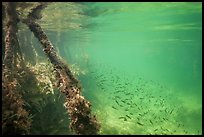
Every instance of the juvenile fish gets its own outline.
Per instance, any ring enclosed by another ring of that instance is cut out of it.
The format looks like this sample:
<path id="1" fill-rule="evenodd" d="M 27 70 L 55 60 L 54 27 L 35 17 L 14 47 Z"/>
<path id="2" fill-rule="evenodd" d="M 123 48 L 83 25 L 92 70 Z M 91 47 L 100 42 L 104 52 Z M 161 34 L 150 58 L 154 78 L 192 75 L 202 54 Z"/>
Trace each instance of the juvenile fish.
<path id="1" fill-rule="evenodd" d="M 113 109 L 117 109 L 113 106 L 112 107 Z"/>
<path id="2" fill-rule="evenodd" d="M 124 103 L 126 103 L 124 100 L 120 100 Z"/>
<path id="3" fill-rule="evenodd" d="M 122 120 L 127 121 L 127 118 L 125 117 L 119 117 L 119 119 L 124 119 Z"/>
<path id="4" fill-rule="evenodd" d="M 171 115 L 174 109 L 172 109 L 170 113 Z"/>
<path id="5" fill-rule="evenodd" d="M 165 129 L 161 127 L 162 130 L 165 131 Z"/>
<path id="6" fill-rule="evenodd" d="M 138 125 L 143 126 L 143 124 L 139 122 L 137 122 Z"/>
<path id="7" fill-rule="evenodd" d="M 129 102 L 125 104 L 130 105 L 131 105 Z"/>
<path id="8" fill-rule="evenodd" d="M 118 101 L 116 99 L 115 102 L 119 105 Z"/>
<path id="9" fill-rule="evenodd" d="M 167 129 L 165 130 L 169 132 L 169 130 Z"/>
<path id="10" fill-rule="evenodd" d="M 165 110 L 166 113 L 169 113 L 167 111 L 167 107 Z"/>
<path id="11" fill-rule="evenodd" d="M 131 117 L 127 115 L 125 116 L 128 117 L 130 120 L 131 118 Z"/>
<path id="12" fill-rule="evenodd" d="M 153 130 L 155 131 L 159 130 L 157 129 Z"/>
<path id="13" fill-rule="evenodd" d="M 138 104 L 134 103 L 135 106 L 138 106 L 136 105 Z"/>
<path id="14" fill-rule="evenodd" d="M 153 123 L 150 119 L 150 122 L 153 126 Z"/>

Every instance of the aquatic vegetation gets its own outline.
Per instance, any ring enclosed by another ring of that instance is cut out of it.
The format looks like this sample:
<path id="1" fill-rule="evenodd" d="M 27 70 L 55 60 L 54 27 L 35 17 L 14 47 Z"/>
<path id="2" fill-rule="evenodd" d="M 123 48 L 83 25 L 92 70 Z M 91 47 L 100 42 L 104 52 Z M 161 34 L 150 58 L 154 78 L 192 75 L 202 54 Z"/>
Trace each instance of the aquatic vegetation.
<path id="1" fill-rule="evenodd" d="M 52 72 L 51 65 L 48 61 L 43 63 L 39 63 L 34 66 L 28 63 L 23 69 L 20 65 L 16 68 L 17 72 L 15 75 L 15 78 L 18 79 L 19 84 L 18 82 L 19 87 L 18 89 L 21 94 L 21 100 L 16 102 L 22 102 L 24 107 L 29 113 L 28 119 L 30 120 L 30 125 L 29 134 L 52 134 L 52 132 L 55 131 L 53 134 L 62 134 L 62 128 L 65 135 L 66 134 L 73 134 L 68 128 L 67 123 L 69 123 L 69 119 L 68 119 L 66 111 L 63 106 L 63 101 L 64 99 L 62 95 L 61 97 L 58 89 L 57 91 L 55 84 L 56 82 L 55 77 Z M 8 110 L 8 105 L 2 105 L 5 106 L 4 108 L 6 114 Z M 3 118 L 7 119 L 7 115 L 3 115 Z M 3 102 L 5 102 L 9 100 L 5 97 L 2 98 L 7 100 Z M 21 114 L 26 112 L 22 112 L 18 111 Z M 17 105 L 16 108 L 20 108 Z M 54 115 L 50 115 L 53 113 L 54 111 Z M 9 129 L 8 128 L 8 132 L 13 133 L 9 131 Z M 7 102 L 8 103 L 12 101 Z M 18 133 L 21 134 L 23 133 Z"/>
<path id="2" fill-rule="evenodd" d="M 76 134 L 124 134 L 149 135 L 202 134 L 202 98 L 201 55 L 202 3 L 135 3 L 78 3 L 72 2 L 68 3 L 30 2 L 7 3 L 3 1 L 2 6 L 2 59 L 3 63 L 2 70 L 2 130 L 4 135 L 9 134 L 61 135 Z M 172 26 L 178 28 L 172 30 Z M 164 27 L 159 30 L 159 26 Z"/>
<path id="3" fill-rule="evenodd" d="M 45 63 L 40 63 L 33 66 L 31 64 L 27 64 L 27 67 L 29 71 L 25 72 L 23 76 L 21 76 L 22 81 L 21 85 L 23 85 L 21 92 L 23 93 L 23 97 L 26 103 L 25 105 L 30 111 L 32 115 L 31 135 L 32 134 L 63 134 L 61 133 L 68 134 L 73 134 L 68 128 L 67 123 L 69 123 L 69 119 L 67 115 L 66 111 L 62 104 L 64 99 L 57 88 L 56 87 L 56 81 L 51 64 L 50 62 L 43 62 Z"/>
<path id="4" fill-rule="evenodd" d="M 90 109 L 90 103 L 84 99 L 85 98 L 80 95 L 80 92 L 81 88 L 78 81 L 72 74 L 70 70 L 60 59 L 56 54 L 54 48 L 45 33 L 42 29 L 39 24 L 35 22 L 36 18 L 35 14 L 39 12 L 36 11 L 43 9 L 41 8 L 44 8 L 44 5 L 40 5 L 33 9 L 33 13 L 32 11 L 28 16 L 28 18 L 23 22 L 28 25 L 30 29 L 38 39 L 41 43 L 44 51 L 53 65 L 56 76 L 56 79 L 59 80 L 57 87 L 61 90 L 60 91 L 66 95 L 66 100 L 65 105 L 71 118 L 70 128 L 74 130 L 77 134 L 97 134 L 98 131 L 100 126 L 98 122 L 97 121 L 95 116 L 91 116 Z"/>
<path id="5" fill-rule="evenodd" d="M 24 100 L 23 100 L 19 90 L 19 84 L 15 78 L 14 81 L 10 81 L 4 76 L 3 75 L 2 90 L 2 134 L 29 134 L 29 132 L 31 124 L 31 120 L 29 117 L 30 114 L 24 109 L 25 104 Z"/>
<path id="6" fill-rule="evenodd" d="M 66 95 L 66 101 L 64 105 L 68 112 L 71 118 L 70 128 L 78 134 L 96 134 L 99 130 L 100 126 L 96 119 L 96 117 L 91 115 L 90 102 L 85 100 L 85 98 L 80 94 L 81 88 L 78 81 L 74 76 L 70 70 L 60 59 L 57 55 L 55 50 L 45 33 L 40 26 L 36 21 L 36 20 L 41 18 L 40 11 L 46 7 L 48 3 L 42 3 L 31 10 L 26 19 L 19 19 L 17 14 L 15 14 L 10 16 L 11 12 L 18 13 L 14 10 L 16 10 L 15 3 L 8 3 L 7 8 L 7 12 L 9 17 L 8 24 L 7 34 L 6 38 L 5 53 L 4 64 L 5 62 L 5 70 L 12 70 L 13 64 L 11 59 L 17 59 L 17 56 L 12 56 L 19 52 L 20 56 L 21 63 L 23 63 L 23 59 L 20 50 L 16 52 L 12 52 L 12 48 L 15 49 L 19 49 L 19 46 L 17 40 L 16 34 L 17 28 L 16 26 L 17 22 L 21 20 L 23 23 L 27 24 L 30 29 L 34 34 L 36 38 L 40 41 L 43 47 L 43 50 L 49 59 L 52 64 L 54 69 L 55 77 L 58 81 L 57 87 L 58 87 L 60 91 Z M 40 93 L 46 92 L 46 94 L 53 93 L 53 88 L 51 80 L 50 82 L 51 75 L 50 77 L 45 74 L 42 75 L 42 72 L 39 72 L 40 76 L 38 75 L 35 79 L 35 73 L 31 72 L 38 72 L 38 71 L 30 69 L 30 70 L 25 67 L 25 65 L 22 65 L 25 70 L 22 70 L 19 72 L 20 76 L 15 78 L 23 79 L 20 84 L 25 86 L 27 81 L 32 86 L 28 88 L 23 86 L 24 95 L 25 99 L 28 99 L 27 104 L 29 107 L 38 106 L 43 106 L 35 102 L 41 102 L 41 98 L 37 97 L 37 101 L 32 101 L 35 96 L 26 96 L 26 91 L 30 95 L 38 90 L 38 87 L 42 92 Z M 10 77 L 9 74 L 4 76 Z M 13 48 L 14 44 L 17 48 Z M 15 25 L 10 25 L 11 22 Z M 31 76 L 27 74 L 32 73 Z M 39 112 L 43 111 L 41 108 Z M 39 88 L 43 86 L 43 89 Z M 16 63 L 14 61 L 14 66 Z M 17 65 L 19 67 L 21 65 Z M 38 68 L 35 69 L 39 70 Z"/>
<path id="7" fill-rule="evenodd" d="M 7 6 L 5 7 L 6 11 L 8 17 L 7 26 L 5 45 L 5 52 L 3 68 L 2 80 L 2 102 L 3 106 L 2 121 L 2 126 L 3 134 L 29 134 L 30 127 L 31 123 L 31 121 L 29 118 L 29 113 L 25 110 L 24 105 L 24 101 L 20 93 L 20 85 L 18 80 L 15 76 L 16 70 L 18 65 L 21 64 L 23 67 L 24 65 L 22 62 L 22 57 L 20 53 L 18 42 L 16 34 L 18 29 L 17 28 L 18 18 L 15 8 L 15 4 L 11 3 L 7 3 Z"/>

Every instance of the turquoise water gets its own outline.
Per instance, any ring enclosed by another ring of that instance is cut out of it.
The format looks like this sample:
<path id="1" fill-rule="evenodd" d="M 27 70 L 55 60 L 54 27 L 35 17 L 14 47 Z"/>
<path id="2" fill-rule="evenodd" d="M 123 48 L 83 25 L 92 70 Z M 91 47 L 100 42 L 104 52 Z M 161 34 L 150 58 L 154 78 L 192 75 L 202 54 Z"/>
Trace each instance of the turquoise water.
<path id="1" fill-rule="evenodd" d="M 168 2 L 158 3 L 139 2 L 135 3 L 103 3 L 99 2 L 97 3 L 55 3 L 51 4 L 44 10 L 42 19 L 40 22 L 59 53 L 65 62 L 71 66 L 76 75 L 81 82 L 83 89 L 82 93 L 92 104 L 92 111 L 97 117 L 101 124 L 101 129 L 100 134 L 202 134 L 202 49 L 202 7 L 201 3 L 192 2 L 190 3 L 172 3 Z"/>

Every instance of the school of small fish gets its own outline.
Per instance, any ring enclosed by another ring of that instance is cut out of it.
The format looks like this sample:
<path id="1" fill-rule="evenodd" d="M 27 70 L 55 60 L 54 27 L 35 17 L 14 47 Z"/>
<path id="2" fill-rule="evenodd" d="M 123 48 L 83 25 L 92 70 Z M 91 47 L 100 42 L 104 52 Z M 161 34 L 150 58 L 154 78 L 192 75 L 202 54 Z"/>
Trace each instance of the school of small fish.
<path id="1" fill-rule="evenodd" d="M 152 135 L 159 134 L 163 135 L 180 134 L 191 134 L 182 122 L 176 119 L 177 115 L 182 112 L 182 107 L 178 104 L 173 104 L 171 90 L 165 86 L 157 83 L 152 80 L 146 80 L 140 76 L 129 76 L 129 77 L 125 74 L 117 71 L 117 68 L 112 69 L 108 66 L 99 65 L 99 67 L 95 64 L 89 67 L 93 69 L 89 72 L 90 77 L 88 82 L 92 81 L 91 84 L 96 84 L 95 89 L 98 89 L 95 93 L 101 101 L 97 101 L 97 103 L 102 102 L 105 104 L 100 112 L 100 114 L 107 110 L 104 108 L 108 108 L 107 113 L 111 112 L 115 114 L 114 115 L 115 121 L 120 121 L 124 125 L 128 127 L 134 125 L 134 127 L 129 127 L 135 130 L 132 134 L 146 134 Z M 200 134 L 199 130 L 192 134 Z M 93 70 L 94 66 L 97 71 Z M 106 99 L 107 95 L 109 97 Z"/>

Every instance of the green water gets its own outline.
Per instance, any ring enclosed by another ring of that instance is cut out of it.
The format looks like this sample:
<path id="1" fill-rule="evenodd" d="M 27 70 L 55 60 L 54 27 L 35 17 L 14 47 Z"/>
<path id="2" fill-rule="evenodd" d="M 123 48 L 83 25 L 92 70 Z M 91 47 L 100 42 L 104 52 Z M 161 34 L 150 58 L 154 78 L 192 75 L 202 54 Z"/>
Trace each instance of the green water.
<path id="1" fill-rule="evenodd" d="M 202 7 L 201 3 L 168 3 L 170 2 L 156 3 L 141 2 L 133 3 L 99 3 L 54 3 L 48 6 L 43 13 L 43 17 L 40 23 L 43 27 L 64 61 L 71 65 L 78 70 L 78 77 L 83 87 L 83 94 L 92 104 L 92 113 L 96 115 L 101 124 L 101 129 L 100 134 L 202 134 L 202 49 Z"/>

